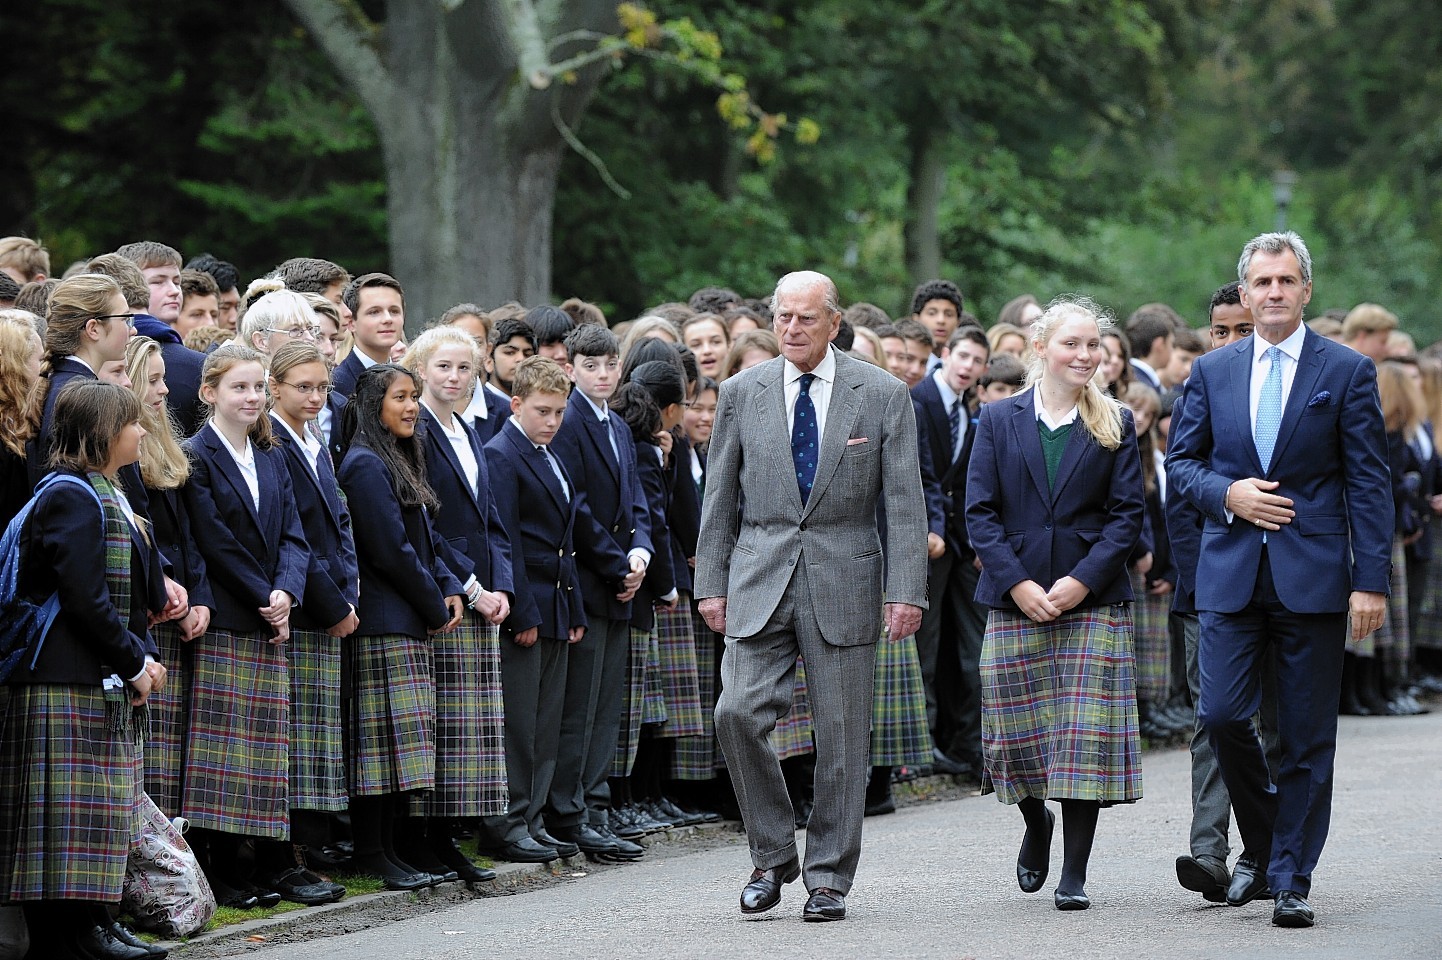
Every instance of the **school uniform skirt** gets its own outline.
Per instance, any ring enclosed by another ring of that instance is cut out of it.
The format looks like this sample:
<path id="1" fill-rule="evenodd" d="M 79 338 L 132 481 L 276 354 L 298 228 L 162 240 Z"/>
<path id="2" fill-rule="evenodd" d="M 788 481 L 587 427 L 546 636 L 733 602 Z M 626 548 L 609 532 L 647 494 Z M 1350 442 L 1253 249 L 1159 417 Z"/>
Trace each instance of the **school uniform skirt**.
<path id="1" fill-rule="evenodd" d="M 644 660 L 642 721 L 643 726 L 664 724 L 668 720 L 667 706 L 663 687 L 661 658 L 657 630 L 653 629 L 648 633 Z"/>
<path id="2" fill-rule="evenodd" d="M 980 662 L 982 689 L 983 792 L 995 792 L 1002 803 L 1016 803 L 1022 798 L 1087 800 L 1110 804 L 1136 801 L 1142 792 L 1131 617 L 1126 603 L 1076 609 L 1049 623 L 1036 623 L 1018 612 L 993 608 L 988 618 Z"/>
<path id="3" fill-rule="evenodd" d="M 1171 679 L 1171 638 L 1169 620 L 1171 593 L 1159 597 L 1148 594 L 1145 576 L 1131 570 L 1130 576 L 1133 593 L 1136 598 L 1131 608 L 1135 641 L 1134 649 L 1137 696 L 1142 702 L 1161 703 L 1169 699 Z"/>
<path id="4" fill-rule="evenodd" d="M 131 840 L 139 831 L 139 787 L 143 773 L 136 726 L 115 729 L 101 687 L 35 684 L 0 687 L 0 903 L 51 900 L 119 902 Z"/>
<path id="5" fill-rule="evenodd" d="M 804 661 L 798 657 L 793 688 L 792 708 L 778 723 L 770 735 L 770 742 L 779 759 L 784 760 L 814 752 L 813 727 L 809 703 Z"/>
<path id="6" fill-rule="evenodd" d="M 670 738 L 699 736 L 703 732 L 699 674 L 692 623 L 691 599 L 689 594 L 682 592 L 674 610 L 669 611 L 658 610 L 656 614 L 656 640 L 659 663 L 659 680 L 667 718 L 657 736 Z"/>
<path id="7" fill-rule="evenodd" d="M 190 709 L 185 752 L 181 812 L 196 827 L 255 838 L 284 839 L 289 836 L 289 711 L 290 681 L 286 644 L 269 643 L 269 631 L 238 633 L 214 629 L 192 642 Z"/>
<path id="8" fill-rule="evenodd" d="M 435 790 L 418 798 L 414 808 L 419 815 L 453 818 L 485 817 L 506 814 L 509 800 L 504 738 L 504 710 L 500 666 L 499 629 L 468 608 L 457 629 L 431 637 L 435 680 Z"/>
<path id="9" fill-rule="evenodd" d="M 347 808 L 343 726 L 341 700 L 342 640 L 329 636 L 324 630 L 293 630 L 288 643 L 290 674 L 290 709 L 289 792 L 291 809 L 337 812 Z"/>
<path id="10" fill-rule="evenodd" d="M 349 692 L 346 731 L 349 788 L 351 797 L 433 789 L 435 782 L 436 752 L 436 700 L 431 643 L 402 633 L 348 638 L 343 657 Z"/>
<path id="11" fill-rule="evenodd" d="M 1411 639 L 1416 648 L 1442 649 L 1442 548 L 1439 548 L 1431 561 L 1426 564 L 1426 577 L 1423 595 L 1420 601 L 1419 614 L 1415 623 L 1415 630 Z"/>
<path id="12" fill-rule="evenodd" d="M 700 706 L 701 734 L 694 736 L 677 737 L 673 748 L 671 760 L 671 778 L 676 780 L 695 781 L 711 780 L 715 775 L 718 750 L 715 737 L 714 712 L 716 701 L 717 636 L 693 608 L 691 614 Z"/>
<path id="13" fill-rule="evenodd" d="M 1346 651 L 1359 656 L 1369 658 L 1380 656 L 1385 657 L 1389 663 L 1405 663 L 1410 655 L 1411 641 L 1407 610 L 1408 601 L 1405 548 L 1400 537 L 1394 537 L 1392 545 L 1390 591 L 1387 606 L 1387 615 L 1378 629 L 1360 640 L 1353 639 L 1349 621 L 1346 640 Z"/>
<path id="14" fill-rule="evenodd" d="M 633 769 L 639 745 L 642 725 L 645 721 L 647 661 L 649 657 L 652 632 L 631 626 L 626 677 L 617 744 L 611 770 L 611 777 L 628 777 Z"/>
<path id="15" fill-rule="evenodd" d="M 878 643 L 870 749 L 872 766 L 920 765 L 931 762 L 933 745 L 928 726 L 924 685 L 914 635 L 892 641 L 884 634 Z"/>
<path id="16" fill-rule="evenodd" d="M 154 693 L 146 700 L 151 724 L 143 746 L 144 790 L 168 819 L 178 816 L 181 806 L 181 790 L 189 709 L 189 643 L 182 642 L 180 628 L 173 621 L 155 625 L 149 629 L 159 651 L 158 661 L 166 666 L 166 682 L 161 692 Z"/>

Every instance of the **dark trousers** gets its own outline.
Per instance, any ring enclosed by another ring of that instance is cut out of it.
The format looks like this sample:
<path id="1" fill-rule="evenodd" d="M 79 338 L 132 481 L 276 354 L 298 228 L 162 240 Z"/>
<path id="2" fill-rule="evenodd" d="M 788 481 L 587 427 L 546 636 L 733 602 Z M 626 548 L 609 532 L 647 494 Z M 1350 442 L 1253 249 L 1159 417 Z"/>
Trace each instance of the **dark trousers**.
<path id="1" fill-rule="evenodd" d="M 584 822 L 603 823 L 610 801 L 609 772 L 615 753 L 624 698 L 626 665 L 629 648 L 629 621 L 608 619 L 591 615 L 584 639 L 568 647 L 566 686 L 557 764 L 546 821 L 556 827 L 575 826 Z"/>
<path id="2" fill-rule="evenodd" d="M 1270 889 L 1309 895 L 1312 874 L 1325 842 L 1330 822 L 1339 699 L 1347 617 L 1345 613 L 1299 614 L 1288 611 L 1277 596 L 1265 547 L 1251 601 L 1237 613 L 1202 612 L 1198 659 L 1200 678 L 1199 718 L 1207 731 L 1232 803 L 1245 851 L 1266 864 Z M 1275 663 L 1277 686 L 1277 726 L 1281 751 L 1274 786 L 1252 718 L 1261 706 L 1261 667 L 1264 657 Z"/>
<path id="3" fill-rule="evenodd" d="M 488 841 L 496 846 L 515 842 L 537 833 L 555 774 L 566 683 L 567 641 L 542 637 L 529 647 L 521 647 L 509 636 L 501 636 L 501 669 L 505 715 L 505 743 L 509 796 L 508 813 L 485 818 L 483 822 Z"/>
<path id="4" fill-rule="evenodd" d="M 955 759 L 981 756 L 981 685 L 979 665 L 987 612 L 974 601 L 979 575 L 970 556 L 960 557 L 950 549 L 931 563 L 928 582 L 930 602 L 915 638 L 926 693 L 928 722 L 935 746 Z"/>

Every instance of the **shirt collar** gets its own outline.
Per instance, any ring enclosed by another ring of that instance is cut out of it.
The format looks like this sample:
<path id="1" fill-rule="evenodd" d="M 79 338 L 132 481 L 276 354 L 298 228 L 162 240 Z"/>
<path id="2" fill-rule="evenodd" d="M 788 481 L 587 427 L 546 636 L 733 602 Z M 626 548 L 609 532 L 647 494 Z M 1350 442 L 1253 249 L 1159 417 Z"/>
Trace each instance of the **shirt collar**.
<path id="1" fill-rule="evenodd" d="M 834 352 L 829 345 L 826 354 L 820 363 L 809 373 L 828 384 L 834 383 L 836 364 Z M 788 359 L 784 359 L 784 383 L 788 386 L 799 380 L 803 373 Z"/>
<path id="2" fill-rule="evenodd" d="M 366 370 L 374 366 L 379 362 L 370 358 L 358 345 L 354 346 L 352 351 Z"/>
<path id="3" fill-rule="evenodd" d="M 318 449 L 319 444 L 309 432 L 304 430 L 300 433 L 296 432 L 284 418 L 277 415 L 272 418 L 273 423 L 277 423 L 286 430 L 295 442 L 308 449 Z"/>
<path id="4" fill-rule="evenodd" d="M 1294 361 L 1299 361 L 1307 330 L 1306 324 L 1299 324 L 1297 329 L 1280 343 L 1276 344 L 1282 353 Z M 1267 349 L 1273 345 L 1261 337 L 1254 334 L 1253 351 L 1253 359 L 1254 365 L 1262 361 Z"/>
<path id="5" fill-rule="evenodd" d="M 1054 431 L 1062 426 L 1075 422 L 1078 414 L 1078 409 L 1075 405 L 1065 414 L 1053 422 L 1050 416 L 1045 410 L 1040 395 L 1039 384 L 1032 387 L 1034 412 L 1037 420 L 1044 422 Z"/>
<path id="6" fill-rule="evenodd" d="M 542 446 L 533 441 L 519 423 L 519 419 L 514 416 L 506 420 L 506 424 L 514 428 L 525 440 L 532 448 Z"/>
<path id="7" fill-rule="evenodd" d="M 72 354 L 65 358 L 79 364 L 87 370 L 98 376 L 97 371 L 78 355 Z"/>
<path id="8" fill-rule="evenodd" d="M 446 421 L 432 408 L 422 398 L 421 404 L 431 415 L 434 418 L 437 428 L 448 435 L 453 435 L 459 432 L 459 427 L 454 429 L 446 424 Z M 456 422 L 452 419 L 452 426 Z"/>
<path id="9" fill-rule="evenodd" d="M 588 395 L 576 388 L 576 393 L 590 406 L 598 420 L 606 420 L 609 416 L 609 407 L 607 403 L 599 405 L 594 402 Z"/>
<path id="10" fill-rule="evenodd" d="M 946 382 L 942 368 L 939 368 L 932 373 L 932 378 L 937 386 L 946 407 L 949 413 L 959 398 L 957 394 Z"/>
<path id="11" fill-rule="evenodd" d="M 211 428 L 221 442 L 237 462 L 243 464 L 250 464 L 253 459 L 253 451 L 249 436 L 246 437 L 243 451 L 238 451 L 230 442 L 223 432 L 212 423 Z"/>

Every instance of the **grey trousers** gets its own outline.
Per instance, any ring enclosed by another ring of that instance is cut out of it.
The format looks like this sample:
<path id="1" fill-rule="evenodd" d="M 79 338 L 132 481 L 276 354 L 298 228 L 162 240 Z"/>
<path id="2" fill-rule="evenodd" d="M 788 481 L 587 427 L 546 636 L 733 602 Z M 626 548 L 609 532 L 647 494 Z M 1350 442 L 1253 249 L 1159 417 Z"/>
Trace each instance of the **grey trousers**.
<path id="1" fill-rule="evenodd" d="M 572 827 L 592 821 L 589 807 L 594 805 L 603 819 L 610 802 L 608 775 L 616 748 L 624 688 L 626 659 L 629 651 L 629 622 L 591 616 L 589 628 L 581 641 L 568 645 L 565 699 L 560 725 L 557 763 L 545 819 L 550 828 Z"/>
<path id="2" fill-rule="evenodd" d="M 1229 855 L 1230 798 L 1211 747 L 1209 736 L 1198 718 L 1190 745 L 1192 765 L 1192 804 L 1193 814 L 1190 833 L 1190 850 L 1193 857 L 1210 856 L 1226 862 Z M 1277 719 L 1277 691 L 1274 658 L 1262 657 L 1263 675 L 1261 679 L 1261 709 L 1254 722 L 1260 729 L 1269 769 L 1277 770 L 1280 758 L 1280 746 Z M 1198 664 L 1200 624 L 1196 614 L 1172 613 L 1183 624 L 1186 658 L 1187 680 L 1194 705 L 1200 702 L 1200 672 Z"/>
<path id="3" fill-rule="evenodd" d="M 797 654 L 805 661 L 816 748 L 815 801 L 808 827 L 803 880 L 808 890 L 826 887 L 845 895 L 850 890 L 860 855 L 869 755 L 876 652 L 873 644 L 843 647 L 826 644 L 817 627 L 805 576 L 793 576 L 766 628 L 753 637 L 726 637 L 722 666 L 723 689 L 715 710 L 716 730 L 738 798 L 754 866 L 759 869 L 778 868 L 797 856 L 794 813 L 776 754 L 766 738 L 790 707 Z"/>
<path id="4" fill-rule="evenodd" d="M 538 832 L 542 826 L 542 813 L 549 797 L 556 767 L 566 683 L 567 641 L 541 636 L 532 647 L 521 647 L 504 634 L 501 639 L 501 668 L 505 716 L 505 742 L 509 795 L 508 813 L 484 818 L 482 823 L 488 844 L 497 846 L 517 842 Z"/>

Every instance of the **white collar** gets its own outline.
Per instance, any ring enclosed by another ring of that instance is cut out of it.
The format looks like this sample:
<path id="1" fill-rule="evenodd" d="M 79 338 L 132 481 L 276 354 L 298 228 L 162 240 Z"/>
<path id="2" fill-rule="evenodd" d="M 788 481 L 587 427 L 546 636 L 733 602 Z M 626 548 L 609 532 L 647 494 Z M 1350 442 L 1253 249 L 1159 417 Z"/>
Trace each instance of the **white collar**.
<path id="1" fill-rule="evenodd" d="M 544 447 L 539 444 L 532 440 L 520 424 L 518 417 L 513 416 L 507 419 L 506 423 L 518 431 L 528 444 L 534 447 Z"/>
<path id="2" fill-rule="evenodd" d="M 277 413 L 271 420 L 275 423 L 279 423 L 290 435 L 293 439 L 303 447 L 308 448 L 314 447 L 318 448 L 319 444 L 309 432 L 303 429 L 301 433 L 296 432 L 286 420 Z"/>
<path id="3" fill-rule="evenodd" d="M 1041 421 L 1052 430 L 1056 430 L 1065 425 L 1074 423 L 1078 415 L 1078 409 L 1075 405 L 1066 413 L 1054 420 L 1050 414 L 1045 410 L 1040 393 L 1040 382 L 1032 387 L 1034 412 L 1037 420 Z"/>
<path id="4" fill-rule="evenodd" d="M 946 381 L 943 368 L 938 367 L 931 375 L 949 412 L 953 405 L 961 398 L 949 385 Z"/>
<path id="5" fill-rule="evenodd" d="M 1298 325 L 1297 329 L 1280 343 L 1275 344 L 1283 354 L 1295 361 L 1299 361 L 1307 331 L 1305 323 Z M 1254 365 L 1263 360 L 1266 350 L 1274 345 L 1254 333 L 1253 352 L 1253 361 Z"/>
<path id="6" fill-rule="evenodd" d="M 826 354 L 819 364 L 810 373 L 816 378 L 830 384 L 834 383 L 836 366 L 835 355 L 829 344 Z M 784 381 L 787 386 L 799 380 L 803 373 L 788 359 L 783 359 L 784 367 Z"/>
<path id="7" fill-rule="evenodd" d="M 598 420 L 606 420 L 609 416 L 609 405 L 605 402 L 599 405 L 577 387 L 574 391 L 590 406 Z"/>
<path id="8" fill-rule="evenodd" d="M 210 426 L 212 430 L 232 456 L 238 464 L 248 465 L 253 462 L 254 451 L 247 433 L 243 451 L 238 451 L 230 442 L 223 432 L 211 421 Z"/>
<path id="9" fill-rule="evenodd" d="M 449 436 L 453 436 L 461 433 L 461 428 L 458 422 L 460 420 L 459 416 L 453 415 L 453 421 L 454 429 L 446 424 L 445 420 L 432 408 L 424 400 L 420 400 L 422 406 L 431 414 L 435 421 L 437 426 L 444 433 Z"/>

